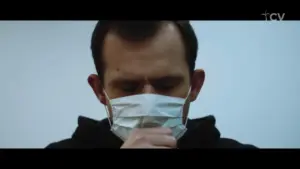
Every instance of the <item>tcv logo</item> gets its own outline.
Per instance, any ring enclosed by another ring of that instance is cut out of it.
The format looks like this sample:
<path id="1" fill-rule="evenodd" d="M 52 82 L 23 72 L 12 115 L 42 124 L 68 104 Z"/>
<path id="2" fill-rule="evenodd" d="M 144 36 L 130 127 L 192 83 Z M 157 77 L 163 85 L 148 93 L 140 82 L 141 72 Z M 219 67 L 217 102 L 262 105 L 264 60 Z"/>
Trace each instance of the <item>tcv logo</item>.
<path id="1" fill-rule="evenodd" d="M 265 20 L 266 20 L 269 21 L 267 20 L 274 21 L 282 21 L 284 19 L 285 15 L 285 13 L 268 13 L 266 9 L 265 13 L 261 14 L 264 16 L 265 16 Z"/>

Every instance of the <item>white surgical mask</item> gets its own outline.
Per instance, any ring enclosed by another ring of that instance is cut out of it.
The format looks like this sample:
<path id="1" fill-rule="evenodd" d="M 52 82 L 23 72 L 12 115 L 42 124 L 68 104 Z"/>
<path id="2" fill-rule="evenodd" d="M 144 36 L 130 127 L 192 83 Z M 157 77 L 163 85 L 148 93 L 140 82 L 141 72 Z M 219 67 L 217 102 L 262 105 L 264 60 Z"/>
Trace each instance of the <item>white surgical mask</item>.
<path id="1" fill-rule="evenodd" d="M 135 128 L 165 127 L 171 129 L 173 136 L 178 139 L 185 134 L 186 130 L 186 121 L 184 125 L 182 122 L 183 116 L 183 108 L 185 104 L 187 98 L 189 95 L 190 89 L 186 98 L 171 97 L 162 95 L 154 94 L 141 94 L 123 97 L 110 100 L 107 94 L 104 92 L 109 100 L 110 105 L 112 109 L 112 118 L 110 118 L 109 113 L 107 107 L 105 107 L 108 115 L 108 119 L 110 123 L 112 132 L 124 141 L 127 139 L 131 131 Z M 110 120 L 112 119 L 112 123 Z"/>

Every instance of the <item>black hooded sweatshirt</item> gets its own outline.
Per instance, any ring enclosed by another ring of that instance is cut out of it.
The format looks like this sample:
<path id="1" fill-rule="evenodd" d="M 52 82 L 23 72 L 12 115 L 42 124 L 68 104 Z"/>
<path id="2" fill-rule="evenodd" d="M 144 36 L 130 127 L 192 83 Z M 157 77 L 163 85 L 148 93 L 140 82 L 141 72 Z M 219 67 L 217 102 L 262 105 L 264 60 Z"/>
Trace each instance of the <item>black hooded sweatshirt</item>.
<path id="1" fill-rule="evenodd" d="M 80 116 L 78 119 L 78 126 L 71 138 L 67 139 L 57 142 L 49 144 L 46 148 L 72 148 L 79 149 L 83 148 L 87 149 L 92 148 L 115 148 L 117 149 L 121 147 L 124 142 L 116 136 L 111 132 L 109 123 L 108 118 L 100 121 L 93 120 L 85 117 Z M 185 134 L 178 140 L 177 144 L 177 148 L 181 149 L 198 148 L 257 148 L 254 146 L 240 143 L 232 139 L 225 138 L 221 138 L 218 130 L 215 126 L 215 120 L 214 116 L 207 116 L 203 118 L 192 119 L 188 119 L 187 126 L 187 130 Z"/>

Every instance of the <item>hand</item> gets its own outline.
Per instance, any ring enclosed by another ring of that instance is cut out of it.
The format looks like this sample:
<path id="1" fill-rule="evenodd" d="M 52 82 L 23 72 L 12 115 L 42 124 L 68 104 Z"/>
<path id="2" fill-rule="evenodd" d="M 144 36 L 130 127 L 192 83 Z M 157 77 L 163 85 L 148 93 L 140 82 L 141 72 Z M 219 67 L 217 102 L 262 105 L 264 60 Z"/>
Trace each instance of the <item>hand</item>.
<path id="1" fill-rule="evenodd" d="M 158 148 L 165 149 L 176 148 L 176 140 L 172 135 L 172 131 L 168 128 L 137 128 L 133 130 L 128 138 L 121 147 L 121 149 L 124 148 L 149 148 L 154 149 Z"/>

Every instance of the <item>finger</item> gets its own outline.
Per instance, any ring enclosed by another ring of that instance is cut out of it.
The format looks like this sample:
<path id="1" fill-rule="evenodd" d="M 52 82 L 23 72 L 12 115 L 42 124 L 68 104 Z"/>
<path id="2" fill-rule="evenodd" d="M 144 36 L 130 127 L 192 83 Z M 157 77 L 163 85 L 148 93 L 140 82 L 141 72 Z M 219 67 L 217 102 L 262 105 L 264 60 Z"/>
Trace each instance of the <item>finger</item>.
<path id="1" fill-rule="evenodd" d="M 163 146 L 155 146 L 151 145 L 153 146 L 149 145 L 145 147 L 140 147 L 143 149 L 171 149 L 171 147 Z"/>
<path id="2" fill-rule="evenodd" d="M 148 142 L 152 145 L 157 146 L 164 146 L 171 147 L 175 148 L 177 146 L 177 142 L 175 138 L 173 136 L 165 135 L 155 135 L 151 134 L 153 135 L 146 135 L 144 136 Z"/>
<path id="3" fill-rule="evenodd" d="M 168 135 L 172 135 L 172 130 L 169 128 L 157 127 L 155 128 L 143 128 L 137 129 L 137 132 L 140 132 L 146 134 L 144 133 L 149 134 L 155 134 Z"/>
<path id="4" fill-rule="evenodd" d="M 170 149 L 172 147 L 160 146 L 153 146 L 153 149 Z"/>

